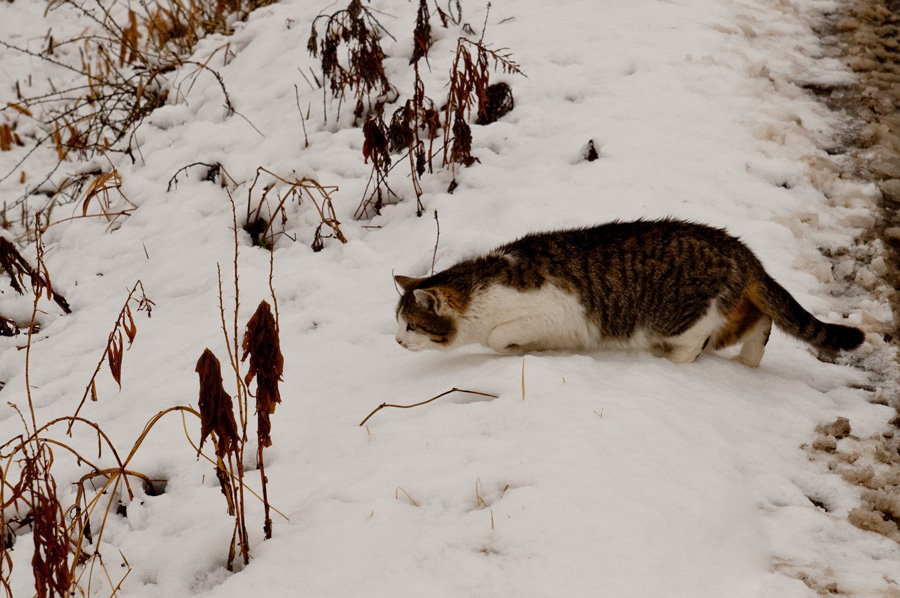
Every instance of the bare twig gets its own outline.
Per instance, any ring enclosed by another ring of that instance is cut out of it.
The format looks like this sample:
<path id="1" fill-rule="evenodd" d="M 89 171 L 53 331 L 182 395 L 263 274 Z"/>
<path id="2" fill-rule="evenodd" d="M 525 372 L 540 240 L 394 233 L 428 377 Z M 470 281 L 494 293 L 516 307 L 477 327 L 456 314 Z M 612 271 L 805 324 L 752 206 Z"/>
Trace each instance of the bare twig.
<path id="1" fill-rule="evenodd" d="M 436 238 L 431 269 L 431 275 L 433 276 L 435 272 L 436 255 L 438 248 L 440 233 L 440 228 L 438 216 L 438 212 L 436 209 L 434 212 L 434 218 L 436 222 L 436 226 L 437 230 L 436 234 Z"/>
<path id="2" fill-rule="evenodd" d="M 294 83 L 296 102 L 301 121 L 302 126 L 304 134 L 304 138 L 305 142 L 304 147 L 309 148 L 309 142 L 305 125 L 306 118 L 304 116 L 300 104 L 298 87 Z"/>
<path id="3" fill-rule="evenodd" d="M 456 392 L 471 394 L 493 398 L 498 398 L 498 395 L 476 391 L 466 390 L 457 388 L 453 388 L 427 400 L 417 403 L 409 405 L 403 405 L 383 403 L 374 409 L 359 425 L 361 427 L 377 412 L 384 408 L 395 408 L 406 409 L 421 406 L 432 402 L 451 393 Z"/>

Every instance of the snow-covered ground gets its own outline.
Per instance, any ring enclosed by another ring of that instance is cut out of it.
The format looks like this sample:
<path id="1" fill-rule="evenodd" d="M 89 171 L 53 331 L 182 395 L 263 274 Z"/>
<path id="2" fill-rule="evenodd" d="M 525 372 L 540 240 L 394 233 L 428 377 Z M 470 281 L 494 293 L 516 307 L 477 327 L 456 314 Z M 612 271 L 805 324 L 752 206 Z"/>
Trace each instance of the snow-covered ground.
<path id="1" fill-rule="evenodd" d="M 136 313 L 137 339 L 125 354 L 121 392 L 105 370 L 81 416 L 99 423 L 121 453 L 127 453 L 149 419 L 164 408 L 197 403 L 196 360 L 207 346 L 227 362 L 218 306 L 217 263 L 221 264 L 229 303 L 234 240 L 230 200 L 221 186 L 190 170 L 166 191 L 175 172 L 192 162 L 219 163 L 240 186 L 232 191 L 241 220 L 257 167 L 340 187 L 332 197 L 347 244 L 328 238 L 321 253 L 310 249 L 318 216 L 310 203 L 288 205 L 285 233 L 276 238 L 273 282 L 279 310 L 285 376 L 266 460 L 270 502 L 290 520 L 274 516 L 274 538 L 262 541 L 262 505 L 248 501 L 252 559 L 248 568 L 229 574 L 224 568 L 233 525 L 208 461 L 197 460 L 176 414 L 152 429 L 129 468 L 168 482 L 163 495 L 138 494 L 123 515 L 110 515 L 99 550 L 115 585 L 130 570 L 117 596 L 418 596 L 805 597 L 831 591 L 850 596 L 896 596 L 900 588 L 900 545 L 847 523 L 860 493 L 807 452 L 817 424 L 848 416 L 860 438 L 883 431 L 891 409 L 868 402 L 871 372 L 819 361 L 800 343 L 776 331 L 757 371 L 710 354 L 687 366 L 632 353 L 497 355 L 477 348 L 451 353 L 410 353 L 395 344 L 393 272 L 415 276 L 431 271 L 438 222 L 437 270 L 531 231 L 641 217 L 674 216 L 726 227 L 755 250 L 769 271 L 811 311 L 829 321 L 890 321 L 887 306 L 846 298 L 823 252 L 851 245 L 875 190 L 839 180 L 826 160 L 842 123 L 799 87 L 849 78 L 838 62 L 824 59 L 809 23 L 834 2 L 764 0 L 495 2 L 487 17 L 485 43 L 509 49 L 526 76 L 497 75 L 512 86 L 517 107 L 497 123 L 473 127 L 474 166 L 457 170 L 458 189 L 448 195 L 449 170 L 423 177 L 425 213 L 420 219 L 401 164 L 390 182 L 407 197 L 370 221 L 352 219 L 370 172 L 362 157 L 363 133 L 331 103 L 326 124 L 321 94 L 298 73 L 318 68 L 305 49 L 313 17 L 344 7 L 310 0 L 284 0 L 256 11 L 229 36 L 201 40 L 193 60 L 219 72 L 237 113 L 228 117 L 219 81 L 194 66 L 172 74 L 169 104 L 152 114 L 138 131 L 136 161 L 113 155 L 124 195 L 138 208 L 108 233 L 105 222 L 80 219 L 50 227 L 44 237 L 52 282 L 74 309 L 67 317 L 48 304 L 30 354 L 30 387 L 38 423 L 74 412 L 130 287 L 139 279 L 155 304 L 150 320 Z M 44 1 L 18 0 L 0 5 L 0 39 L 39 51 L 51 26 L 57 36 L 83 27 L 62 9 L 43 17 Z M 396 39 L 383 38 L 388 76 L 405 101 L 413 87 L 410 67 L 415 4 L 400 0 L 375 0 L 379 20 Z M 23 337 L 0 339 L 0 438 L 21 433 L 22 422 L 7 402 L 26 410 Z M 240 232 L 241 323 L 269 296 L 269 254 Z M 428 95 L 440 105 L 460 28 L 443 29 L 433 17 L 435 42 L 423 73 Z M 14 83 L 44 85 L 42 61 L 1 49 L 0 100 L 15 102 Z M 14 175 L 0 183 L 0 197 L 11 205 L 53 163 L 54 149 L 26 161 L 27 184 Z M 12 552 L 14 596 L 33 593 L 30 537 L 25 529 Z M 381 410 L 361 428 L 358 423 L 378 404 L 419 402 L 454 387 L 494 393 L 498 398 L 455 393 L 413 410 Z M 66 501 L 85 469 L 59 451 L 53 473 Z M 28 321 L 31 301 L 3 288 L 0 313 Z M 96 436 L 79 429 L 69 441 L 105 467 L 114 464 L 108 452 L 96 455 Z M 464 0 L 463 21 L 481 31 L 486 5 Z M 0 153 L 0 176 L 10 171 L 30 147 Z M 872 333 L 860 353 L 876 364 L 882 345 Z M 110 584 L 97 569 L 90 592 L 109 596 Z M 601 152 L 598 161 L 583 161 L 584 147 L 592 138 Z M 57 220 L 81 211 L 74 206 L 57 208 Z M 84 167 L 65 163 L 57 178 Z M 187 420 L 195 443 L 200 424 Z"/>

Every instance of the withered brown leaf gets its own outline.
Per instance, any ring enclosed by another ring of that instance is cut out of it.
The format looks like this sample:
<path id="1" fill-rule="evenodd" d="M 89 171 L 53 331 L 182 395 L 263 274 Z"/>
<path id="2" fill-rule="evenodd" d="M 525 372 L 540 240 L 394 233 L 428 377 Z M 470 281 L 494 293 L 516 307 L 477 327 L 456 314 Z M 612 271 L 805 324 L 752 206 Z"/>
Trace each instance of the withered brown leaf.
<path id="1" fill-rule="evenodd" d="M 201 416 L 201 438 L 197 453 L 211 432 L 215 434 L 216 452 L 218 457 L 223 458 L 230 452 L 236 452 L 238 444 L 238 433 L 233 408 L 232 397 L 224 390 L 222 378 L 220 362 L 207 347 L 198 361 L 195 370 L 199 375 L 200 382 L 199 403 L 199 408 Z"/>
<path id="2" fill-rule="evenodd" d="M 253 378 L 257 377 L 257 391 L 256 396 L 258 424 L 258 437 L 260 446 L 271 446 L 270 430 L 271 426 L 269 416 L 274 413 L 276 404 L 281 402 L 280 392 L 278 387 L 283 371 L 283 357 L 281 352 L 277 326 L 270 307 L 266 301 L 262 301 L 248 323 L 242 345 L 243 350 L 242 361 L 250 357 L 249 370 L 245 377 L 245 383 L 249 384 Z"/>
<path id="3" fill-rule="evenodd" d="M 121 332 L 117 332 L 117 334 L 111 338 L 107 347 L 107 363 L 113 378 L 121 390 L 121 374 L 124 348 Z"/>

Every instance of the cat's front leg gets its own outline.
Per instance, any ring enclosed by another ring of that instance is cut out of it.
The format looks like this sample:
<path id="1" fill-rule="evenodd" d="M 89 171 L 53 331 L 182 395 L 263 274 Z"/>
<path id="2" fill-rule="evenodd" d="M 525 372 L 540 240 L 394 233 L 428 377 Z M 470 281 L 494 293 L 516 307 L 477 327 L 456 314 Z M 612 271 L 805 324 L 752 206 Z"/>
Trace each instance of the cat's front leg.
<path id="1" fill-rule="evenodd" d="M 499 325 L 492 329 L 486 338 L 486 344 L 495 351 L 502 354 L 518 354 L 533 351 L 545 350 L 549 348 L 543 340 L 540 331 L 544 323 L 541 318 L 533 317 L 523 317 Z"/>

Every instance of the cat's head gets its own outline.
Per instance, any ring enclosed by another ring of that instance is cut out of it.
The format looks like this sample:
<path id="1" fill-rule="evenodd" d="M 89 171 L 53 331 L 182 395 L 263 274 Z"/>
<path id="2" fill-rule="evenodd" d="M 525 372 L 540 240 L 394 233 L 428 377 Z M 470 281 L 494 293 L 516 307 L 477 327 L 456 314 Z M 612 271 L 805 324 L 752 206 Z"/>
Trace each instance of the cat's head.
<path id="1" fill-rule="evenodd" d="M 420 288 L 426 279 L 395 276 L 395 281 L 403 291 L 396 313 L 398 325 L 396 340 L 402 347 L 414 351 L 433 349 L 449 349 L 457 335 L 457 321 L 459 313 L 455 306 L 454 294 L 450 289 L 439 287 L 430 287 Z"/>

